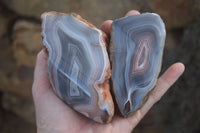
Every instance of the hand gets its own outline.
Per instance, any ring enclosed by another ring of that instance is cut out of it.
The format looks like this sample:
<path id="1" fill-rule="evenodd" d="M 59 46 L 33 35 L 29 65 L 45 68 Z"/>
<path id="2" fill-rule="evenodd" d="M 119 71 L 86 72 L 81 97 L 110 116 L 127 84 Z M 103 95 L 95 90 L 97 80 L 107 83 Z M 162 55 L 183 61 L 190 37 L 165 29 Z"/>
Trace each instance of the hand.
<path id="1" fill-rule="evenodd" d="M 106 133 L 112 133 L 110 132 L 117 133 L 130 133 L 133 129 L 140 121 L 148 111 L 156 102 L 160 100 L 160 99 L 169 88 L 180 76 L 184 70 L 184 64 L 180 63 L 173 64 L 158 80 L 156 85 L 154 89 L 151 93 L 147 101 L 142 108 L 137 111 L 134 115 L 128 118 L 124 118 L 120 116 L 114 116 L 111 123 L 105 124 L 100 124 L 93 121 L 81 115 L 73 110 L 69 107 L 62 101 L 58 98 L 51 87 L 47 71 L 47 57 L 46 53 L 42 50 L 38 55 L 35 70 L 34 77 L 34 81 L 32 89 L 33 97 L 35 105 L 37 125 L 37 133 L 68 133 L 66 132 L 74 133 L 89 133 L 87 132 L 94 133 L 101 133 L 99 132 Z M 101 29 L 108 35 L 110 34 L 110 30 L 112 21 L 107 19 L 102 25 Z M 139 14 L 139 12 L 132 10 L 125 15 Z"/>

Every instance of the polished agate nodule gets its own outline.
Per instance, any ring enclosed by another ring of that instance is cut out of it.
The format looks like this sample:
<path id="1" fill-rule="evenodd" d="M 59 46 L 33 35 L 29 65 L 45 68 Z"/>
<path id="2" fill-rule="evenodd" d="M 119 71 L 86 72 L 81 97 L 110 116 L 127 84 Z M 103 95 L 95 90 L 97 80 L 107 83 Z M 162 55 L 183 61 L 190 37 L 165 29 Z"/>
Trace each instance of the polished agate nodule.
<path id="1" fill-rule="evenodd" d="M 109 88 L 110 69 L 110 65 L 106 49 L 105 34 L 83 19 L 79 15 L 73 14 L 66 14 L 54 12 L 50 12 L 42 14 L 42 29 L 43 43 L 48 52 L 48 70 L 49 76 L 52 86 L 54 90 L 62 100 L 75 110 L 81 113 L 89 118 L 101 123 L 105 123 L 110 121 L 113 115 L 114 111 L 114 107 Z"/>
<path id="2" fill-rule="evenodd" d="M 106 123 L 110 121 L 114 113 L 114 107 L 112 97 L 111 97 L 109 81 L 111 74 L 110 63 L 106 49 L 106 35 L 101 31 L 76 14 L 68 14 L 53 12 L 49 12 L 42 15 L 42 29 L 43 43 L 48 53 L 48 71 L 51 84 L 54 90 L 60 98 L 72 108 L 91 119 L 101 123 Z M 160 70 L 164 44 L 165 40 L 165 27 L 163 22 L 157 14 L 147 13 L 139 15 L 133 15 L 118 19 L 113 22 L 112 27 L 110 50 L 110 58 L 112 65 L 112 84 L 114 97 L 123 116 L 126 117 L 133 113 L 143 105 L 147 99 L 150 92 L 154 87 Z"/>
<path id="3" fill-rule="evenodd" d="M 165 38 L 166 33 L 164 24 L 160 17 L 156 14 L 150 13 L 146 13 L 139 15 L 133 15 L 118 19 L 113 22 L 112 27 L 112 42 L 110 51 L 111 55 L 112 69 L 112 78 L 113 88 L 116 100 L 120 110 L 123 116 L 127 117 L 138 109 L 144 104 L 148 97 L 149 92 L 154 88 L 161 67 L 161 63 Z"/>

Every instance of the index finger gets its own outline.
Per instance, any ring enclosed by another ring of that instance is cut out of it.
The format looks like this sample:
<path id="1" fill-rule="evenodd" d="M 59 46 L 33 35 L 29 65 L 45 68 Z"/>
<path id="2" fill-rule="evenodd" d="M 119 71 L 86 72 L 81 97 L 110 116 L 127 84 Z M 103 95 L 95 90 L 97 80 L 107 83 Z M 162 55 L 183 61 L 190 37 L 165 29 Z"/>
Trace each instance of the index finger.
<path id="1" fill-rule="evenodd" d="M 101 30 L 104 32 L 110 37 L 111 27 L 113 20 L 106 20 L 106 22 L 105 20 L 101 26 Z M 139 11 L 135 10 L 130 10 L 132 11 L 127 12 L 125 16 L 134 15 L 140 14 Z"/>

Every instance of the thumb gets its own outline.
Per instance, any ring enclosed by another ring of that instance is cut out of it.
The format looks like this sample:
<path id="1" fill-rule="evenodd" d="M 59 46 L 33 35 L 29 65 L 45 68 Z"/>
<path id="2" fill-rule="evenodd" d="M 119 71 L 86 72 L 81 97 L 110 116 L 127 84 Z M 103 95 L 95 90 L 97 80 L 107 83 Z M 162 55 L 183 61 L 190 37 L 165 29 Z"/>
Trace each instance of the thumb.
<path id="1" fill-rule="evenodd" d="M 51 89 L 49 89 L 50 87 L 50 83 L 47 70 L 47 57 L 48 59 L 47 55 L 44 50 L 42 50 L 38 53 L 37 58 L 34 74 L 34 80 L 32 88 L 32 92 L 33 96 L 34 99 L 39 96 L 40 96 Z"/>

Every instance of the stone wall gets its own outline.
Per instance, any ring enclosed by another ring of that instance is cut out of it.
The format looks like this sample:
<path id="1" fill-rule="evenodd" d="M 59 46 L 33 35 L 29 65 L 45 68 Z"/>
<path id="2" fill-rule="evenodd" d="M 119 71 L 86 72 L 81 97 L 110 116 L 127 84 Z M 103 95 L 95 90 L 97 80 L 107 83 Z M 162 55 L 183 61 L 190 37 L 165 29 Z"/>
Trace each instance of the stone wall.
<path id="1" fill-rule="evenodd" d="M 46 11 L 74 12 L 79 14 L 90 22 L 99 27 L 104 20 L 109 19 L 115 19 L 123 16 L 128 11 L 132 9 L 136 9 L 142 12 L 155 12 L 160 14 L 166 24 L 167 30 L 167 34 L 166 45 L 164 55 L 162 71 L 163 71 L 173 63 L 177 61 L 182 61 L 186 66 L 186 71 L 182 77 L 169 91 L 150 111 L 133 132 L 136 133 L 158 133 L 162 132 L 167 133 L 195 133 L 200 132 L 199 126 L 200 124 L 200 109 L 199 105 L 200 101 L 200 86 L 198 81 L 200 74 L 199 67 L 200 69 L 200 27 L 200 0 L 83 0 L 10 0 L 0 0 L 0 85 L 0 132 L 10 133 L 19 132 L 36 132 L 35 123 L 34 108 L 31 93 L 31 88 L 33 80 L 33 72 L 35 64 L 36 54 L 42 49 L 42 43 L 40 34 L 41 30 L 40 14 Z M 13 126 L 13 129 L 8 128 Z M 22 128 L 24 124 L 26 127 Z"/>

